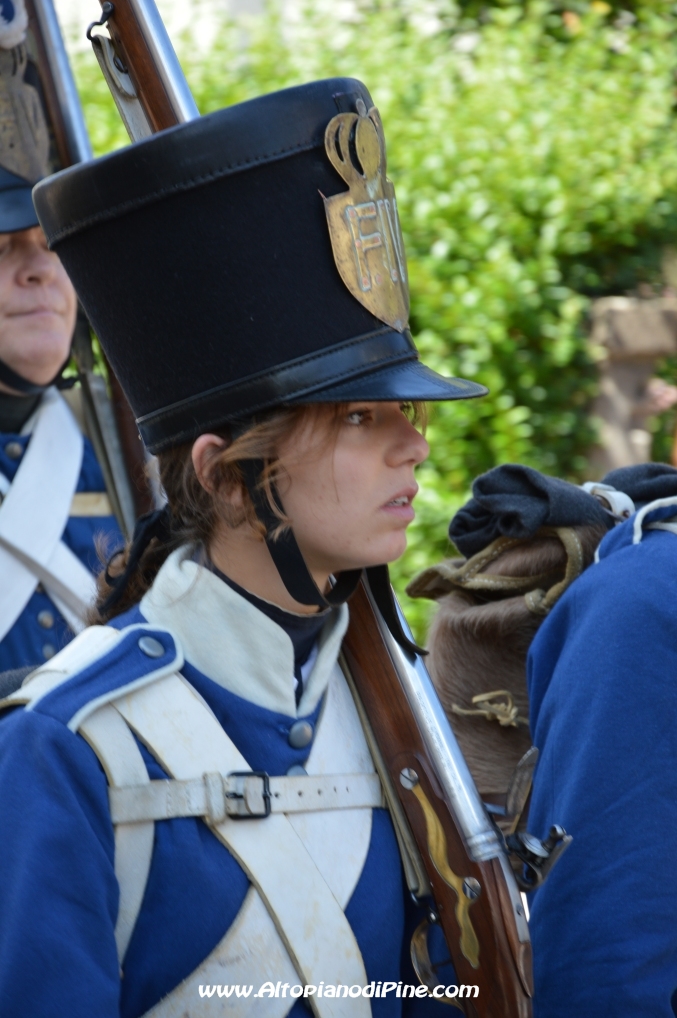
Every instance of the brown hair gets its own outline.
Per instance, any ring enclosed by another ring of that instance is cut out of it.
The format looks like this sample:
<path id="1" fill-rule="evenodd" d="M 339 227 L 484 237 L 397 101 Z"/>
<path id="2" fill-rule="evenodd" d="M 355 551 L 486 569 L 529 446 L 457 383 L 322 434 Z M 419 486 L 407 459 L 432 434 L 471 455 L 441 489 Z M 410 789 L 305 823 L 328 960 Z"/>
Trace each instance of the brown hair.
<path id="1" fill-rule="evenodd" d="M 167 540 L 152 539 L 113 607 L 107 607 L 106 602 L 115 588 L 115 579 L 124 572 L 129 559 L 131 543 L 113 557 L 99 577 L 97 601 L 89 616 L 89 624 L 103 624 L 137 604 L 150 587 L 167 557 L 179 546 L 189 543 L 204 547 L 208 546 L 220 522 L 234 528 L 246 523 L 265 537 L 264 525 L 257 518 L 251 498 L 245 484 L 241 463 L 248 460 L 262 460 L 264 468 L 260 482 L 273 511 L 280 521 L 279 534 L 289 525 L 273 498 L 273 485 L 285 471 L 278 449 L 302 426 L 325 428 L 327 444 L 336 439 L 340 423 L 347 410 L 348 403 L 300 405 L 280 408 L 268 413 L 239 437 L 233 438 L 229 428 L 215 430 L 214 434 L 224 439 L 226 446 L 212 456 L 208 476 L 211 490 L 207 490 L 198 479 L 192 460 L 193 440 L 157 455 L 160 482 L 171 508 L 171 530 Z M 215 497 L 221 493 L 231 493 L 238 489 L 242 494 L 243 508 L 237 512 L 226 500 Z M 411 404 L 409 417 L 415 423 L 426 421 L 424 404 Z"/>

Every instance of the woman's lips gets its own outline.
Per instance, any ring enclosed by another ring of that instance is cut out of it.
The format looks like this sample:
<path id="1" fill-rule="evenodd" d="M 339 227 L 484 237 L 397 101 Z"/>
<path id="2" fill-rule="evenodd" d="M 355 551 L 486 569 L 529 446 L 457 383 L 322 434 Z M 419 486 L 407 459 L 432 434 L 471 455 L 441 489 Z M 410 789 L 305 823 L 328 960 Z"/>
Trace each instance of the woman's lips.
<path id="1" fill-rule="evenodd" d="M 418 491 L 418 487 L 411 487 L 399 493 L 381 507 L 387 513 L 403 520 L 412 521 L 415 517 L 415 512 L 412 503 L 413 499 Z"/>

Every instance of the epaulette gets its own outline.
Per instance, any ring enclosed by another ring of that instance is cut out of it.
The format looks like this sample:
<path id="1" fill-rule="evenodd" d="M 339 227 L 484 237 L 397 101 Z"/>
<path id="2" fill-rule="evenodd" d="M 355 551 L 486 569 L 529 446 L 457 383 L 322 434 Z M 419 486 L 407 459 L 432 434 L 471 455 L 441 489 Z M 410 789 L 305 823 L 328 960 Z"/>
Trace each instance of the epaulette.
<path id="1" fill-rule="evenodd" d="M 0 710 L 22 705 L 26 711 L 39 712 L 60 721 L 75 733 L 85 719 L 100 707 L 113 700 L 179 670 L 184 660 L 179 642 L 169 630 L 147 624 L 135 624 L 118 631 L 111 627 L 97 626 L 86 629 L 58 654 L 30 675 L 19 689 L 0 702 Z"/>

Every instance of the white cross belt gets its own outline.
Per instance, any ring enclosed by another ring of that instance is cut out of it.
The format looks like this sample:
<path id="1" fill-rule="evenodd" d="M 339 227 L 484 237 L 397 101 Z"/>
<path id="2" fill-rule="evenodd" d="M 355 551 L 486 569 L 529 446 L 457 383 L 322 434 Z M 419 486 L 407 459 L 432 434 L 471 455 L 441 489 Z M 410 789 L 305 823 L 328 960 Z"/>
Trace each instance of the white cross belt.
<path id="1" fill-rule="evenodd" d="M 4 638 L 24 610 L 40 581 L 70 626 L 77 632 L 83 628 L 85 616 L 95 597 L 96 585 L 91 573 L 61 539 L 66 525 L 80 473 L 83 453 L 83 439 L 71 412 L 63 399 L 55 389 L 50 389 L 43 396 L 30 442 L 16 475 L 0 506 L 0 638 Z"/>

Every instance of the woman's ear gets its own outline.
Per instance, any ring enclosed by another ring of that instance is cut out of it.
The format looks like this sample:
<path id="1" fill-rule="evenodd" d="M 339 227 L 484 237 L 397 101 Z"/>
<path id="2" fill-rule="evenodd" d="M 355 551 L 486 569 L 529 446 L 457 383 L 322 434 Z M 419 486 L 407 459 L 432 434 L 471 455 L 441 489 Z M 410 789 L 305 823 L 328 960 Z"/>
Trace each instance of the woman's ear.
<path id="1" fill-rule="evenodd" d="M 226 440 L 214 434 L 204 434 L 199 436 L 193 444 L 191 456 L 194 469 L 199 482 L 208 493 L 214 494 L 216 489 L 211 477 L 214 460 L 218 453 L 224 450 L 228 444 Z"/>

